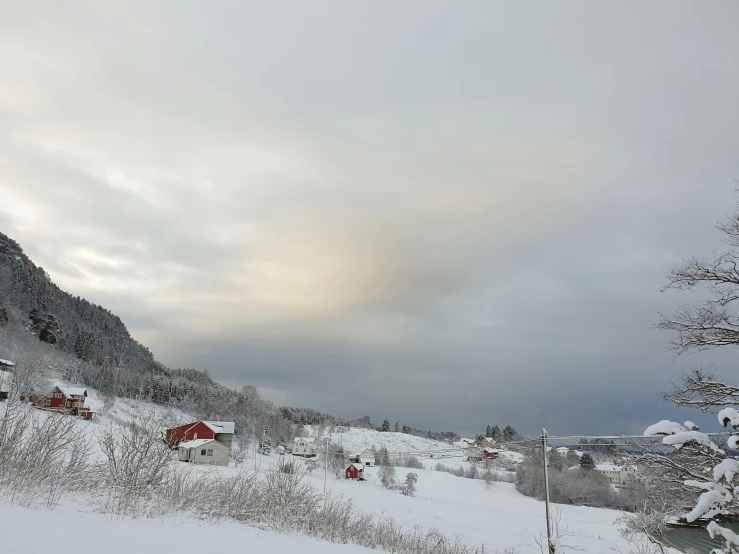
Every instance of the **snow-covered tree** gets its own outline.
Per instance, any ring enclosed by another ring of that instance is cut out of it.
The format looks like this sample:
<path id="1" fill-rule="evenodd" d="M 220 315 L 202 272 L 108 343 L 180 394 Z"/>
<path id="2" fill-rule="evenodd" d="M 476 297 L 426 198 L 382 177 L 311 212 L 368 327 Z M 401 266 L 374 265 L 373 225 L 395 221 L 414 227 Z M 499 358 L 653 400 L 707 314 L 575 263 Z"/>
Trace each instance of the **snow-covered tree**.
<path id="1" fill-rule="evenodd" d="M 394 466 L 390 465 L 385 465 L 380 468 L 379 474 L 382 485 L 387 488 L 394 484 L 395 476 L 395 470 Z"/>
<path id="2" fill-rule="evenodd" d="M 684 515 L 687 521 L 710 520 L 707 530 L 713 538 L 719 537 L 725 546 L 719 552 L 726 554 L 739 554 L 739 536 L 716 522 L 717 516 L 739 516 L 739 459 L 727 452 L 722 441 L 701 431 L 690 421 L 681 424 L 664 419 L 646 429 L 644 435 L 660 437 L 662 444 L 674 448 L 674 456 L 643 455 L 640 460 L 645 466 L 658 469 L 657 480 L 659 487 L 684 501 L 694 500 Z M 726 247 L 707 256 L 691 257 L 670 272 L 665 289 L 692 290 L 701 287 L 707 294 L 705 301 L 685 307 L 670 315 L 662 315 L 658 328 L 676 332 L 671 346 L 678 351 L 700 350 L 722 346 L 739 346 L 739 319 L 734 308 L 739 297 L 739 209 L 718 227 Z M 694 407 L 706 412 L 717 412 L 718 424 L 733 430 L 739 429 L 739 387 L 728 383 L 703 369 L 695 369 L 665 398 L 678 405 Z M 739 449 L 739 433 L 724 441 L 729 450 Z"/>
<path id="3" fill-rule="evenodd" d="M 382 432 L 389 432 L 390 430 L 390 424 L 389 420 L 385 419 L 382 424 L 381 429 Z"/>
<path id="4" fill-rule="evenodd" d="M 579 463 L 579 456 L 573 450 L 569 450 L 566 455 L 565 458 L 565 462 L 568 468 L 569 467 L 573 467 L 578 465 Z"/>
<path id="5" fill-rule="evenodd" d="M 588 451 L 581 456 L 580 461 L 580 465 L 581 469 L 586 470 L 593 470 L 595 467 L 595 462 L 592 456 Z"/>
<path id="6" fill-rule="evenodd" d="M 395 432 L 399 432 L 400 430 L 400 428 L 398 422 L 395 422 L 395 424 L 393 430 Z"/>
<path id="7" fill-rule="evenodd" d="M 564 468 L 565 461 L 563 456 L 555 449 L 551 449 L 548 453 L 547 458 L 548 465 L 553 469 L 561 472 Z"/>
<path id="8" fill-rule="evenodd" d="M 406 476 L 405 483 L 401 491 L 402 494 L 408 496 L 414 496 L 416 490 L 415 485 L 418 479 L 418 475 L 415 473 L 408 473 Z"/>
<path id="9" fill-rule="evenodd" d="M 512 426 L 508 425 L 502 432 L 502 442 L 510 442 L 516 440 L 519 436 L 519 435 Z"/>
<path id="10" fill-rule="evenodd" d="M 259 443 L 258 449 L 260 453 L 265 455 L 269 455 L 271 451 L 271 438 L 269 434 L 268 426 L 264 426 Z"/>

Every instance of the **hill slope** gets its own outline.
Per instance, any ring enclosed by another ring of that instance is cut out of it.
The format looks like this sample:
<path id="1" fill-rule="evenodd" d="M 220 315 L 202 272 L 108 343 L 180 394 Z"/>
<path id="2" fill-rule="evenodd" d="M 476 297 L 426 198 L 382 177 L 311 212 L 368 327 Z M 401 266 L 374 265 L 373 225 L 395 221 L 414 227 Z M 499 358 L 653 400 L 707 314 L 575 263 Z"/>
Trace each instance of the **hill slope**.
<path id="1" fill-rule="evenodd" d="M 120 318 L 104 308 L 63 291 L 52 282 L 43 268 L 35 265 L 25 254 L 17 242 L 0 232 L 0 325 L 23 325 L 36 334 L 40 340 L 91 363 L 126 367 L 135 370 L 154 370 L 156 365 L 153 355 L 147 348 L 133 339 Z"/>

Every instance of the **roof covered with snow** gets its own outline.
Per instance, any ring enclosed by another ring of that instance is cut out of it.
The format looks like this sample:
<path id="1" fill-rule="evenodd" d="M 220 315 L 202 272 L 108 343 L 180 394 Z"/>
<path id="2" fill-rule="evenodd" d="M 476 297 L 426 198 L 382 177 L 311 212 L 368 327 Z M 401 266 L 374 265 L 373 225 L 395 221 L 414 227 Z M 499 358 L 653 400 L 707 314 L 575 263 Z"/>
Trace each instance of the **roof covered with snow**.
<path id="1" fill-rule="evenodd" d="M 12 362 L 8 360 L 2 359 L 0 359 L 0 366 L 12 367 L 16 365 Z"/>
<path id="2" fill-rule="evenodd" d="M 84 396 L 88 393 L 85 388 L 77 387 L 64 387 L 60 386 L 59 389 L 67 396 Z"/>
<path id="3" fill-rule="evenodd" d="M 595 469 L 599 471 L 608 471 L 617 472 L 621 470 L 621 466 L 619 466 L 611 464 L 599 464 L 595 466 Z"/>
<path id="4" fill-rule="evenodd" d="M 183 442 L 179 444 L 179 448 L 197 448 L 211 442 L 218 442 L 213 439 L 195 439 L 195 440 Z"/>
<path id="5" fill-rule="evenodd" d="M 307 443 L 311 443 L 311 444 L 315 442 L 315 438 L 313 437 L 296 437 L 294 440 L 294 442 L 301 441 L 303 441 Z"/>
<path id="6" fill-rule="evenodd" d="M 360 471 L 364 471 L 365 466 L 361 464 L 354 463 L 349 465 L 351 466 L 349 467 L 353 467 L 359 470 Z"/>
<path id="7" fill-rule="evenodd" d="M 203 423 L 211 429 L 215 433 L 227 433 L 234 434 L 235 426 L 234 422 L 208 421 L 203 421 Z"/>

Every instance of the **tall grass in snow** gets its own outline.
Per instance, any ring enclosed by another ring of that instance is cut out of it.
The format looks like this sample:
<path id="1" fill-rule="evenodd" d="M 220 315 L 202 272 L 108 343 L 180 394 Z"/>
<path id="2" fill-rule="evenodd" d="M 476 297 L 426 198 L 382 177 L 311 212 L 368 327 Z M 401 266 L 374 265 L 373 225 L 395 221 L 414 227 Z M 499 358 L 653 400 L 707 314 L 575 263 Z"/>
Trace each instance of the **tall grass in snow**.
<path id="1" fill-rule="evenodd" d="M 65 493 L 82 496 L 102 511 L 124 517 L 158 517 L 175 513 L 190 512 L 215 523 L 226 520 L 240 522 L 279 532 L 299 533 L 332 542 L 354 544 L 400 554 L 478 554 L 478 548 L 465 546 L 433 529 L 405 528 L 389 516 L 359 510 L 343 497 L 322 494 L 307 482 L 302 464 L 287 461 L 260 473 L 244 472 L 234 475 L 178 462 L 176 454 L 162 441 L 161 424 L 151 416 L 142 413 L 125 426 L 108 428 L 99 433 L 97 445 L 91 445 L 83 429 L 84 422 L 62 414 L 36 411 L 21 402 L 9 402 L 5 406 L 0 423 L 0 498 L 27 506 L 44 505 L 53 509 Z"/>

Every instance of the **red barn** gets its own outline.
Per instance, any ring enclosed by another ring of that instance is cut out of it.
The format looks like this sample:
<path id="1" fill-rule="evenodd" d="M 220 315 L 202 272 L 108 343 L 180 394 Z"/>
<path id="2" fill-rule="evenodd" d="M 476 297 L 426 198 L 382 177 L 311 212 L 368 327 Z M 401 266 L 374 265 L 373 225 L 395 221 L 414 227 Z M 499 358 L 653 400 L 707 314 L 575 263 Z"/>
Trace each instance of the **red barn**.
<path id="1" fill-rule="evenodd" d="M 181 442 L 197 440 L 203 439 L 216 440 L 228 446 L 231 446 L 235 431 L 233 422 L 197 421 L 166 430 L 166 442 L 175 446 Z"/>
<path id="2" fill-rule="evenodd" d="M 347 468 L 345 472 L 346 479 L 364 480 L 364 470 L 365 466 L 355 463 L 351 463 Z"/>

